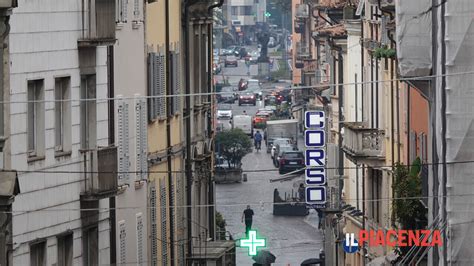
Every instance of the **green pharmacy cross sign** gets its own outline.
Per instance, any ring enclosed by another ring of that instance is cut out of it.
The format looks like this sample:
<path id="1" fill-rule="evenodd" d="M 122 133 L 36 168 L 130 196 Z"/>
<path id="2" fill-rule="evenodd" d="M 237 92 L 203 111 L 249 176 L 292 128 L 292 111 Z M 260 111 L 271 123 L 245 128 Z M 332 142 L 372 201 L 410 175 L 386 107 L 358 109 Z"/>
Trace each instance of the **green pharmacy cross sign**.
<path id="1" fill-rule="evenodd" d="M 249 256 L 255 256 L 257 253 L 257 248 L 266 246 L 266 240 L 262 238 L 257 238 L 257 235 L 255 230 L 250 230 L 248 234 L 248 239 L 241 239 L 240 242 L 240 246 L 248 248 L 248 252 Z"/>
<path id="2" fill-rule="evenodd" d="M 265 12 L 264 16 L 265 14 L 265 17 L 270 17 L 271 15 L 271 13 L 269 12 Z"/>

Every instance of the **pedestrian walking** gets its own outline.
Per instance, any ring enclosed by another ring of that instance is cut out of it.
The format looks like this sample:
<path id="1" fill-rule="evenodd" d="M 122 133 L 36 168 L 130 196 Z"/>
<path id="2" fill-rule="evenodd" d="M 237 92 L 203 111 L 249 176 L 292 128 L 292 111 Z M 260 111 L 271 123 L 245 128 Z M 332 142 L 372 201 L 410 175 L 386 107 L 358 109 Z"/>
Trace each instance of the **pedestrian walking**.
<path id="1" fill-rule="evenodd" d="M 248 236 L 248 232 L 251 230 L 253 218 L 254 213 L 252 209 L 251 210 L 250 205 L 247 205 L 247 207 L 243 212 L 242 217 L 242 221 L 243 223 L 245 218 L 246 236 Z"/>

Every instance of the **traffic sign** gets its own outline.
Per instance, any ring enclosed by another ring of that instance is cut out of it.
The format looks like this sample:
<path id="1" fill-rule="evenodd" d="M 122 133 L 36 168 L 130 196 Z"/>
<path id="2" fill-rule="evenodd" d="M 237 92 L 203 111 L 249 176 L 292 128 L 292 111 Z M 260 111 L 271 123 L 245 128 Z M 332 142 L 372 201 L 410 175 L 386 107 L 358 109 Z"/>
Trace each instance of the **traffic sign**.
<path id="1" fill-rule="evenodd" d="M 320 186 L 321 185 L 325 185 L 326 181 L 325 169 L 323 168 L 307 168 L 305 171 L 305 181 L 306 185 L 313 186 L 311 185 L 316 185 Z"/>
<path id="2" fill-rule="evenodd" d="M 324 186 L 318 186 L 314 187 L 306 187 L 306 202 L 309 204 L 324 204 L 326 201 L 326 187 Z"/>
<path id="3" fill-rule="evenodd" d="M 308 128 L 324 128 L 325 126 L 325 113 L 322 111 L 306 111 L 305 114 L 305 127 Z"/>
<path id="4" fill-rule="evenodd" d="M 322 130 L 305 130 L 305 143 L 306 147 L 324 147 L 325 145 L 325 132 Z"/>
<path id="5" fill-rule="evenodd" d="M 322 149 L 312 149 L 310 150 L 306 150 L 305 153 L 305 161 L 306 159 L 305 165 L 308 167 L 320 167 L 325 165 L 325 151 Z"/>

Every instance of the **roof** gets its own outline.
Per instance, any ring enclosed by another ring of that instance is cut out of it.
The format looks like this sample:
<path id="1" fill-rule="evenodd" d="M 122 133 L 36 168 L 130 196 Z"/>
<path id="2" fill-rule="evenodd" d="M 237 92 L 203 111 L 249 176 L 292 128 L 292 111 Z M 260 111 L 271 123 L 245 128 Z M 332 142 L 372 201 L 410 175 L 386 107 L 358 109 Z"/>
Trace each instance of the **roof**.
<path id="1" fill-rule="evenodd" d="M 339 23 L 341 24 L 338 24 L 330 26 L 322 26 L 315 29 L 316 32 L 319 32 L 320 35 L 328 35 L 332 37 L 337 37 L 346 36 L 347 34 L 347 32 L 344 24 L 343 23 Z"/>

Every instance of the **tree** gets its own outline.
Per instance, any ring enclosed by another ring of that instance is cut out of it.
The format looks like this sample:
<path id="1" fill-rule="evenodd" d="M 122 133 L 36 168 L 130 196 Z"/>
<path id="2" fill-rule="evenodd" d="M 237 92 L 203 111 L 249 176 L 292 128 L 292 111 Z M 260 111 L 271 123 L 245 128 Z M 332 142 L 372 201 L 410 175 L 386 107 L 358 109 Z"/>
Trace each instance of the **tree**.
<path id="1" fill-rule="evenodd" d="M 230 168 L 232 164 L 234 167 L 240 164 L 241 161 L 244 156 L 252 151 L 252 143 L 248 136 L 240 129 L 236 128 L 228 131 L 219 132 L 216 137 L 216 144 L 219 153 L 224 159 L 228 161 Z"/>

